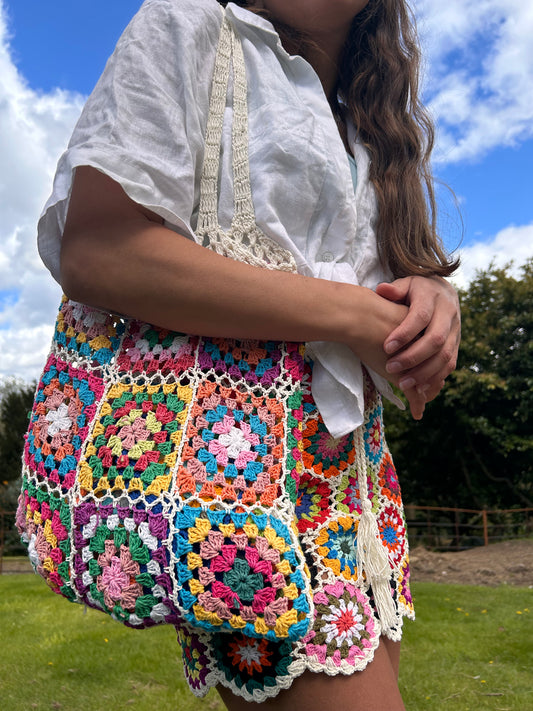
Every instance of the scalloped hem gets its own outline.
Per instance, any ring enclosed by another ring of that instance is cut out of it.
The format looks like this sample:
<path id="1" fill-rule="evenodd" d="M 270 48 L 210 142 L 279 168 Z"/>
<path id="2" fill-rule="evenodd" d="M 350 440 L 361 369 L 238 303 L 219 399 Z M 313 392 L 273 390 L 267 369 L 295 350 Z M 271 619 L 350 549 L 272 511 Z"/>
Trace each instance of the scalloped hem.
<path id="1" fill-rule="evenodd" d="M 380 622 L 372 615 L 371 626 L 374 632 L 363 649 L 354 644 L 347 647 L 348 655 L 344 659 L 332 649 L 337 642 L 332 639 L 324 645 L 313 644 L 313 630 L 301 641 L 296 643 L 280 642 L 246 638 L 237 634 L 220 633 L 216 635 L 198 634 L 183 627 L 177 629 L 183 652 L 183 660 L 186 679 L 193 694 L 200 698 L 204 697 L 212 687 L 222 686 L 248 702 L 260 703 L 276 697 L 280 692 L 289 689 L 294 681 L 305 672 L 322 673 L 332 677 L 339 675 L 347 676 L 363 670 L 372 662 L 382 634 Z M 393 641 L 401 641 L 404 618 L 415 620 L 414 610 L 400 604 L 398 608 L 398 626 L 383 635 Z M 359 590 L 361 597 L 366 594 Z"/>

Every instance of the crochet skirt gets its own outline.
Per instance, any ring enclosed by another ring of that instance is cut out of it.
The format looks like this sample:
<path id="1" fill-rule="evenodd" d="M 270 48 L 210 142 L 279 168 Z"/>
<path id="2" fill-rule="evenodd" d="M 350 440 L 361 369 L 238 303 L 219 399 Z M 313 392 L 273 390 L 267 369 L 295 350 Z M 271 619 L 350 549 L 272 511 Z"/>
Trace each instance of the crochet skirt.
<path id="1" fill-rule="evenodd" d="M 365 417 L 361 432 L 335 439 L 328 433 L 313 401 L 308 383 L 304 391 L 304 471 L 299 484 L 296 514 L 300 540 L 311 575 L 311 584 L 314 606 L 314 624 L 305 637 L 297 642 L 249 638 L 239 633 L 203 633 L 183 625 L 177 628 L 186 680 L 194 694 L 201 697 L 212 687 L 220 684 L 248 701 L 262 701 L 277 694 L 305 671 L 323 672 L 329 675 L 348 674 L 364 669 L 372 659 L 382 633 L 396 642 L 401 638 L 403 617 L 415 618 L 409 584 L 409 569 L 406 527 L 399 485 L 392 459 L 384 439 L 381 397 L 365 373 Z M 377 522 L 381 543 L 387 551 L 390 568 L 390 592 L 395 612 L 395 624 L 383 631 L 370 585 L 357 569 L 357 535 L 363 495 L 369 499 Z M 357 442 L 363 442 L 367 474 L 367 491 L 361 493 L 357 461 L 363 461 L 357 450 Z"/>

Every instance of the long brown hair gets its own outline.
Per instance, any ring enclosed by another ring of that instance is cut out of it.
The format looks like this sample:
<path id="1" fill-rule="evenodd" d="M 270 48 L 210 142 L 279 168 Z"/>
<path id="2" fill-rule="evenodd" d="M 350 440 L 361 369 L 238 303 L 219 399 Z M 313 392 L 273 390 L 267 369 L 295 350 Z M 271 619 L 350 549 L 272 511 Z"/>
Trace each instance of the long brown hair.
<path id="1" fill-rule="evenodd" d="M 428 276 L 432 275 L 449 276 L 458 268 L 459 260 L 448 259 L 436 231 L 436 203 L 430 164 L 430 157 L 434 142 L 434 126 L 419 97 L 419 78 L 420 56 L 414 20 L 406 0 L 370 0 L 368 4 L 354 19 L 339 65 L 338 93 L 345 104 L 360 137 L 370 154 L 370 178 L 376 189 L 379 211 L 376 227 L 381 258 L 396 277 L 415 275 Z M 282 37 L 290 33 L 287 39 L 294 45 L 295 33 L 270 17 Z M 300 35 L 301 53 L 305 55 L 306 38 Z M 245 6 L 253 3 L 243 0 L 237 0 L 237 4 Z M 224 0 L 217 0 L 224 6 L 228 3 Z"/>

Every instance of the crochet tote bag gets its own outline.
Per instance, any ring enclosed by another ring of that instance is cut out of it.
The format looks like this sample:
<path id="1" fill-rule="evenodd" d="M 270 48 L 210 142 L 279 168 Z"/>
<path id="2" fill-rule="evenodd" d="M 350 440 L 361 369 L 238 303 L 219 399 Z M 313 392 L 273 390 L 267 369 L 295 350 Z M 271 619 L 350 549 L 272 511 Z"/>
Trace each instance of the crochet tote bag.
<path id="1" fill-rule="evenodd" d="M 23 484 L 17 520 L 32 563 L 55 593 L 105 612 L 129 626 L 140 628 L 162 623 L 185 622 L 210 631 L 241 631 L 248 636 L 295 640 L 305 635 L 312 617 L 309 578 L 297 537 L 294 510 L 301 463 L 303 345 L 297 343 L 242 341 L 184 335 L 62 299 L 51 350 L 36 392 L 23 454 Z M 215 64 L 205 150 L 197 240 L 224 255 L 267 268 L 295 270 L 294 259 L 257 229 L 251 195 L 248 159 L 246 76 L 241 44 L 229 22 L 224 17 Z M 231 230 L 224 234 L 217 222 L 218 177 L 223 118 L 231 65 L 234 91 L 233 150 L 235 213 Z"/>

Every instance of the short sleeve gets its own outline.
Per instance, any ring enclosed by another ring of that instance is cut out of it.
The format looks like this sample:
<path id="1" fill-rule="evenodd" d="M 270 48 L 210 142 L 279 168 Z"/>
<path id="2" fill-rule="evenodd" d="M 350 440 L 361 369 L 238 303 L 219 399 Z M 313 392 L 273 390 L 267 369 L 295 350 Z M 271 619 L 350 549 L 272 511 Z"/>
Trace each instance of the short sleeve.
<path id="1" fill-rule="evenodd" d="M 59 260 L 61 239 L 64 229 L 75 168 L 84 165 L 96 168 L 120 184 L 130 198 L 161 216 L 170 227 L 181 233 L 192 236 L 199 189 L 210 86 L 222 16 L 220 5 L 214 0 L 147 0 L 126 28 L 85 106 L 66 150 L 59 161 L 51 195 L 45 206 L 38 225 L 38 244 L 41 257 L 55 279 L 59 282 Z"/>

